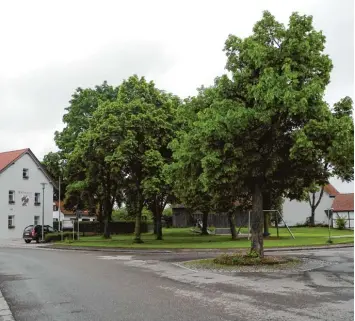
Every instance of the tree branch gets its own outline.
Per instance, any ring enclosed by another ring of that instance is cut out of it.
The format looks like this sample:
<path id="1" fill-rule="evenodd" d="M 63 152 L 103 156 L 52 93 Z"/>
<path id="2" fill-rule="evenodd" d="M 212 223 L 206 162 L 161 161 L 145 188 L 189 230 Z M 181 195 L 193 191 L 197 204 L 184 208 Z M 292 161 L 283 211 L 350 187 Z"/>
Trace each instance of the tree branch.
<path id="1" fill-rule="evenodd" d="M 315 204 L 315 194 L 313 191 L 312 196 L 312 206 L 311 204 L 312 210 Z"/>
<path id="2" fill-rule="evenodd" d="M 320 193 L 319 199 L 318 200 L 316 204 L 315 203 L 315 207 L 316 209 L 319 204 L 322 198 L 324 191 L 324 186 L 322 186 Z"/>

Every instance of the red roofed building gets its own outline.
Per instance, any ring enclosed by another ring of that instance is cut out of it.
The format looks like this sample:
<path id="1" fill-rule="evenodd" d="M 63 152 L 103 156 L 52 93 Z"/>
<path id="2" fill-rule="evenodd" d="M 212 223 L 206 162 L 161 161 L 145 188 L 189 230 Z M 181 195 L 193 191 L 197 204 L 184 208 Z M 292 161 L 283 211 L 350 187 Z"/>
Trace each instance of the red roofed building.
<path id="1" fill-rule="evenodd" d="M 0 239 L 4 239 L 21 238 L 24 228 L 29 225 L 38 224 L 42 224 L 42 215 L 44 212 L 44 224 L 48 225 L 52 225 L 53 221 L 52 216 L 53 188 L 55 185 L 38 160 L 29 148 L 4 152 L 0 152 Z M 42 184 L 44 182 L 44 190 Z"/>
<path id="2" fill-rule="evenodd" d="M 354 228 L 354 193 L 342 194 L 338 193 L 340 194 L 337 194 L 334 200 L 332 205 L 333 211 L 333 226 L 336 225 L 336 219 L 340 217 L 344 218 L 347 222 L 346 227 L 349 228 Z"/>
<path id="3" fill-rule="evenodd" d="M 73 210 L 69 210 L 64 207 L 62 203 L 60 205 L 61 208 L 59 213 L 59 202 L 54 200 L 53 205 L 53 221 L 58 221 L 60 217 L 60 221 L 63 222 L 63 227 L 64 229 L 68 228 L 72 228 L 72 220 L 76 218 L 76 214 Z M 78 221 L 96 221 L 96 218 L 95 213 L 91 213 L 87 210 L 82 210 L 84 211 L 80 211 L 81 217 Z"/>
<path id="4" fill-rule="evenodd" d="M 308 219 L 311 215 L 311 207 L 308 200 L 300 201 L 285 199 L 283 206 L 283 217 L 288 226 L 295 226 L 300 224 L 305 224 Z M 328 224 L 328 218 L 326 213 L 333 205 L 334 199 L 341 195 L 337 190 L 332 184 L 328 184 L 324 187 L 324 191 L 321 199 L 315 211 L 315 220 L 316 224 Z M 320 190 L 315 195 L 315 201 L 317 202 L 320 196 Z M 311 199 L 314 197 L 310 194 Z"/>

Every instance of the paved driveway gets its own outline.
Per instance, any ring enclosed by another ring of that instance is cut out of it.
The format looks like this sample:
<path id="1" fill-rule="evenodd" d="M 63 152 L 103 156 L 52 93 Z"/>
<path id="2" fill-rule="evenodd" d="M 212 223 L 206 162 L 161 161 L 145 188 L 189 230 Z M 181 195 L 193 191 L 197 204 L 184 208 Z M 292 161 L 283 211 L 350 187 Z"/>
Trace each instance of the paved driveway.
<path id="1" fill-rule="evenodd" d="M 115 253 L 64 251 L 46 249 L 3 247 L 0 250 L 0 288 L 12 311 L 16 320 L 69 320 L 187 320 L 281 320 L 353 320 L 354 295 L 353 286 L 354 257 L 353 248 L 292 253 L 292 255 L 305 256 L 325 263 L 312 270 L 294 274 L 264 273 L 239 273 L 228 275 L 187 270 L 175 265 L 176 262 L 192 258 L 193 254 L 165 254 L 127 255 Z"/>

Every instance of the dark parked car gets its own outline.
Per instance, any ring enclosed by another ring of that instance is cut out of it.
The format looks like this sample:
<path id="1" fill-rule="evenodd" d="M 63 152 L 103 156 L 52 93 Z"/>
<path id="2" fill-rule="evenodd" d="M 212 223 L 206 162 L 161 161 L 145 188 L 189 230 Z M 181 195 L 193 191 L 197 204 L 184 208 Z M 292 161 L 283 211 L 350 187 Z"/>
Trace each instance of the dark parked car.
<path id="1" fill-rule="evenodd" d="M 32 225 L 28 225 L 24 230 L 23 235 L 23 239 L 24 239 L 26 243 L 30 243 L 33 239 L 34 240 L 38 243 L 39 243 L 39 241 L 42 237 L 42 226 L 40 225 L 35 225 L 37 226 Z M 52 228 L 52 227 L 48 225 L 44 225 L 44 235 L 48 234 L 46 233 L 52 233 L 56 231 Z"/>

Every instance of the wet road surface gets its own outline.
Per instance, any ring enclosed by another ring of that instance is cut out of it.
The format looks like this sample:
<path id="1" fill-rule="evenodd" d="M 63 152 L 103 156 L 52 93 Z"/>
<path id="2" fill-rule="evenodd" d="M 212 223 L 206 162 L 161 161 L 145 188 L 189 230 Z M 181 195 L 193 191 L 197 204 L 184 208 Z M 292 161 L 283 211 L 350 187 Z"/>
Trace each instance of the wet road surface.
<path id="1" fill-rule="evenodd" d="M 207 272 L 197 272 L 186 270 L 173 263 L 194 258 L 194 253 L 176 254 L 125 254 L 55 250 L 30 248 L 0 247 L 0 289 L 17 321 L 42 321 L 46 320 L 61 321 L 84 320 L 88 321 L 143 320 L 197 320 L 305 320 L 353 320 L 353 285 L 354 259 L 353 248 L 292 253 L 304 257 L 317 258 L 328 263 L 313 270 L 291 275 L 280 275 L 276 273 L 241 273 L 230 276 Z"/>

